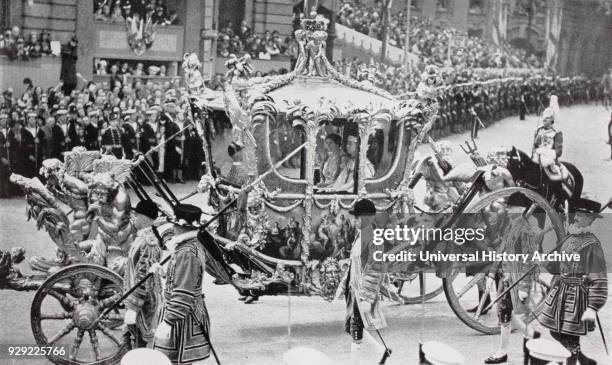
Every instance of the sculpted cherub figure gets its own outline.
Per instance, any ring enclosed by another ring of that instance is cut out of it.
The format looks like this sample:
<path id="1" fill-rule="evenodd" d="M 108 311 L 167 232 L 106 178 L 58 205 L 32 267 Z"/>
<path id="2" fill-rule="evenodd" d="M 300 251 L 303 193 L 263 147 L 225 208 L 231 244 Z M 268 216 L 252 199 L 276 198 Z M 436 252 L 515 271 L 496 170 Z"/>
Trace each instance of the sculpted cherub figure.
<path id="1" fill-rule="evenodd" d="M 88 187 L 86 183 L 79 179 L 66 173 L 64 164 L 58 159 L 52 158 L 43 161 L 43 165 L 40 170 L 40 174 L 47 179 L 46 187 L 57 199 L 71 208 L 73 212 L 73 219 L 70 225 L 70 233 L 78 240 L 85 240 L 89 236 L 90 230 L 90 223 L 85 219 L 88 207 Z"/>
<path id="2" fill-rule="evenodd" d="M 98 234 L 94 240 L 89 256 L 92 261 L 108 267 L 122 275 L 125 267 L 126 258 L 135 232 L 133 224 L 130 218 L 130 198 L 125 188 L 114 178 L 113 174 L 106 172 L 93 174 L 89 186 L 89 207 L 87 214 L 87 220 L 97 222 L 98 228 Z"/>

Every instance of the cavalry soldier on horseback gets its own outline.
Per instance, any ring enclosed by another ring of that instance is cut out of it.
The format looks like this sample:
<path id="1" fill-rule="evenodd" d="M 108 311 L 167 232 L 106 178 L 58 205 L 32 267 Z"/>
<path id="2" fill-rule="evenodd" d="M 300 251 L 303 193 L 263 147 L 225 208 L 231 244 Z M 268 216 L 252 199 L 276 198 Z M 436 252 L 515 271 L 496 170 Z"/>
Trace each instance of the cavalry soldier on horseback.
<path id="1" fill-rule="evenodd" d="M 543 126 L 537 129 L 535 134 L 532 155 L 532 160 L 536 163 L 540 164 L 552 180 L 561 180 L 561 170 L 557 159 L 562 155 L 563 145 L 563 137 L 562 132 L 556 130 L 553 126 L 555 119 L 553 107 L 549 107 L 544 110 L 543 115 Z"/>

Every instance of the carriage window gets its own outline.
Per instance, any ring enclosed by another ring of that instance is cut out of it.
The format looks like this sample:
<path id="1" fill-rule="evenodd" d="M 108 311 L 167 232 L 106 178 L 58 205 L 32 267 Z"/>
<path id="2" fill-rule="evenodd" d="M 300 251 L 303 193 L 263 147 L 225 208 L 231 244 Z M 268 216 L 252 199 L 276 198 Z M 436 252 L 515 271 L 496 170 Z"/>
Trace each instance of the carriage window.
<path id="1" fill-rule="evenodd" d="M 327 124 L 320 129 L 317 143 L 314 182 L 318 192 L 340 193 L 344 192 L 351 193 L 355 191 L 357 186 L 356 179 L 371 178 L 375 173 L 375 167 L 369 159 L 366 163 L 365 171 L 357 171 L 359 154 L 360 141 L 356 125 L 342 120 L 337 120 Z"/>
<path id="2" fill-rule="evenodd" d="M 298 127 L 294 127 L 280 116 L 275 122 L 271 122 L 269 132 L 269 139 L 270 155 L 272 163 L 277 163 L 293 153 L 304 141 L 304 131 Z M 281 165 L 278 169 L 279 173 L 287 178 L 302 179 L 306 178 L 303 164 L 305 153 L 305 148 L 301 151 L 295 154 Z"/>
<path id="3" fill-rule="evenodd" d="M 401 143 L 400 138 L 400 130 L 397 121 L 392 121 L 390 124 L 382 125 L 369 136 L 368 143 L 367 157 L 369 162 L 373 165 L 374 174 L 368 178 L 374 179 L 382 177 L 389 172 L 399 154 L 398 152 L 398 148 Z"/>

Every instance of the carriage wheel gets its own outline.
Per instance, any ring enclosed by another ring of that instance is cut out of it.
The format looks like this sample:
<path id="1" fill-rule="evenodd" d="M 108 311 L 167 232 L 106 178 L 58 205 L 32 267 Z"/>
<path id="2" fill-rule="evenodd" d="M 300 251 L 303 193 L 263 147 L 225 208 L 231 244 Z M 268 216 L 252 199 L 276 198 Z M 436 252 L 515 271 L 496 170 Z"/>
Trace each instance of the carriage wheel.
<path id="1" fill-rule="evenodd" d="M 397 289 L 396 293 L 404 300 L 405 304 L 416 304 L 424 302 L 434 298 L 441 294 L 444 290 L 442 281 L 433 274 L 429 274 L 421 272 L 404 275 L 393 275 L 391 278 L 392 282 Z"/>
<path id="2" fill-rule="evenodd" d="M 545 252 L 553 248 L 565 235 L 564 226 L 559 215 L 542 196 L 528 189 L 515 187 L 498 190 L 483 196 L 473 204 L 468 207 L 464 213 L 477 213 L 470 216 L 478 216 L 492 205 L 503 200 L 509 220 L 514 219 L 516 224 L 521 224 L 525 228 L 544 233 L 542 247 Z M 499 302 L 495 303 L 488 312 L 484 312 L 491 297 L 496 294 L 496 281 L 491 278 L 484 272 L 479 272 L 469 276 L 465 274 L 465 269 L 455 268 L 443 281 L 444 290 L 447 300 L 455 314 L 468 326 L 480 332 L 487 334 L 494 334 L 499 333 L 499 326 L 497 318 L 497 306 Z M 544 298 L 550 284 L 551 276 L 535 268 L 536 280 L 530 296 L 530 310 L 534 310 Z M 496 233 L 501 238 L 508 233 L 508 226 Z M 506 247 L 499 247 L 496 252 L 515 252 Z M 511 283 L 521 277 L 510 272 L 511 276 Z M 533 312 L 526 317 L 527 321 L 532 321 L 535 317 Z M 532 266 L 530 262 L 527 269 Z"/>
<path id="3" fill-rule="evenodd" d="M 35 294 L 31 308 L 31 326 L 37 345 L 63 347 L 65 351 L 58 351 L 47 356 L 53 363 L 70 365 L 79 364 L 89 364 L 102 365 L 118 363 L 128 349 L 124 342 L 120 326 L 123 322 L 123 314 L 118 311 L 112 312 L 93 326 L 93 323 L 103 310 L 113 304 L 122 294 L 122 278 L 108 268 L 91 264 L 75 264 L 60 270 L 48 278 Z M 84 349 L 86 342 L 90 349 Z"/>

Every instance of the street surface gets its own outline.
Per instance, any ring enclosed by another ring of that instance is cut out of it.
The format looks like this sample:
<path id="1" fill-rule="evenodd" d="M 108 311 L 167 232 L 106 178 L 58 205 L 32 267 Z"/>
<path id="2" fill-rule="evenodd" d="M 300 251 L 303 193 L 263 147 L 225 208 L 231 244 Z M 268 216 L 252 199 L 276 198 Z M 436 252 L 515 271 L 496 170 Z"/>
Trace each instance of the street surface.
<path id="1" fill-rule="evenodd" d="M 282 364 L 282 354 L 293 346 L 309 346 L 325 353 L 338 364 L 348 364 L 351 339 L 344 332 L 345 307 L 342 301 L 328 303 L 320 298 L 294 297 L 262 297 L 254 304 L 246 305 L 239 301 L 236 291 L 230 285 L 216 286 L 208 276 L 205 282 L 206 301 L 211 318 L 213 344 L 224 365 L 251 364 L 255 365 Z M 399 305 L 388 302 L 383 303 L 388 325 L 382 332 L 386 342 L 394 351 L 387 364 L 416 364 L 419 341 L 441 341 L 455 348 L 465 355 L 468 364 L 479 364 L 497 348 L 499 336 L 484 336 L 469 328 L 457 319 L 442 294 L 423 305 Z M 564 148 L 562 160 L 573 162 L 582 172 L 585 179 L 584 192 L 592 199 L 603 202 L 612 197 L 612 165 L 606 130 L 611 113 L 600 106 L 578 106 L 561 109 L 562 120 L 554 125 L 564 133 Z M 24 198 L 15 198 L 0 201 L 0 249 L 7 249 L 16 245 L 25 246 L 28 256 L 39 255 L 54 256 L 54 245 L 45 232 L 36 231 L 34 221 L 26 222 Z M 0 344 L 35 344 L 30 325 L 30 304 L 35 292 L 2 291 L 0 295 Z M 519 122 L 518 117 L 507 118 L 480 132 L 478 143 L 479 150 L 485 153 L 495 146 L 517 147 L 529 153 L 537 121 L 536 116 L 528 116 L 528 120 Z M 602 364 L 612 364 L 612 360 L 606 357 L 599 334 L 595 332 L 582 339 L 584 352 Z M 522 335 L 516 333 L 510 344 L 510 364 L 522 364 Z M 612 303 L 608 303 L 600 313 L 609 344 L 612 343 Z M 457 145 L 469 137 L 464 134 L 447 138 L 455 148 L 453 155 L 456 162 L 470 162 Z M 10 360 L 6 354 L 0 354 L 0 364 L 48 364 L 46 359 Z M 600 237 L 605 250 L 609 249 L 612 236 L 611 227 L 597 227 Z M 366 345 L 364 364 L 376 364 L 381 356 Z M 172 186 L 178 197 L 185 195 L 195 187 L 191 184 Z M 419 148 L 420 155 L 431 154 L 431 149 L 426 145 Z M 431 286 L 440 282 L 431 277 Z M 196 197 L 188 202 L 198 202 Z M 27 273 L 29 269 L 24 266 L 23 271 Z"/>

